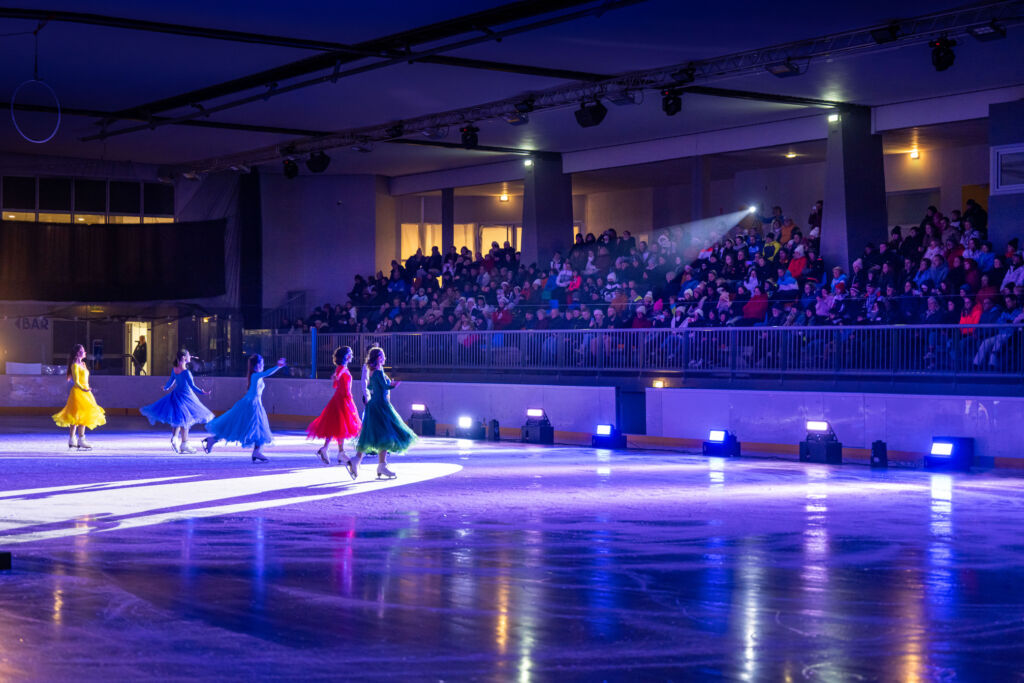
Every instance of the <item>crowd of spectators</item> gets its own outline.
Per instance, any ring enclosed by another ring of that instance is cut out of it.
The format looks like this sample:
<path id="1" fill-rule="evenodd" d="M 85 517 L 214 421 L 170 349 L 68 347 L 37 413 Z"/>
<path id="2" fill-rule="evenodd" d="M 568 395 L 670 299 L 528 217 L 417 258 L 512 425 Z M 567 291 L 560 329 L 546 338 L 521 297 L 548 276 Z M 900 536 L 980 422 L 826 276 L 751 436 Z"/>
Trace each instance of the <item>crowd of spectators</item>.
<path id="1" fill-rule="evenodd" d="M 393 260 L 389 274 L 356 275 L 346 303 L 320 305 L 304 320 L 283 322 L 280 331 L 367 332 L 672 328 L 736 326 L 815 326 L 1024 322 L 1024 260 L 1015 239 L 997 249 L 987 239 L 987 213 L 970 199 L 964 212 L 955 209 L 947 216 L 931 205 L 918 225 L 893 227 L 887 241 L 867 245 L 849 267 L 825 263 L 818 252 L 823 202 L 815 204 L 802 228 L 777 205 L 768 216 L 749 216 L 735 226 L 720 226 L 718 235 L 687 235 L 680 226 L 664 232 L 649 244 L 636 239 L 628 232 L 579 235 L 567 253 L 555 253 L 549 264 L 525 264 L 509 244 L 492 243 L 487 254 L 474 254 L 465 248 L 442 255 L 435 246 L 429 255 L 418 252 L 403 263 Z"/>
<path id="2" fill-rule="evenodd" d="M 893 228 L 889 241 L 868 245 L 847 269 L 835 264 L 829 269 L 818 254 L 821 201 L 808 216 L 806 233 L 776 206 L 770 216 L 743 222 L 718 239 L 712 235 L 696 246 L 676 227 L 650 244 L 639 242 L 628 232 L 579 235 L 567 254 L 556 253 L 546 268 L 522 264 L 510 245 L 493 243 L 485 256 L 465 249 L 442 256 L 436 246 L 428 256 L 419 251 L 403 264 L 393 260 L 389 275 L 357 276 L 346 303 L 319 305 L 306 319 L 282 322 L 281 331 L 317 329 L 327 332 L 444 331 L 464 329 L 539 329 L 671 327 L 675 324 L 724 325 L 782 324 L 779 314 L 805 325 L 833 324 L 958 322 L 969 301 L 1004 307 L 1006 295 L 1019 295 L 1024 281 L 1024 267 L 1016 238 L 997 252 L 985 238 L 987 217 L 981 206 L 969 201 L 965 216 L 957 209 L 948 217 L 930 206 L 919 225 Z M 939 316 L 930 308 L 931 299 L 943 310 Z"/>

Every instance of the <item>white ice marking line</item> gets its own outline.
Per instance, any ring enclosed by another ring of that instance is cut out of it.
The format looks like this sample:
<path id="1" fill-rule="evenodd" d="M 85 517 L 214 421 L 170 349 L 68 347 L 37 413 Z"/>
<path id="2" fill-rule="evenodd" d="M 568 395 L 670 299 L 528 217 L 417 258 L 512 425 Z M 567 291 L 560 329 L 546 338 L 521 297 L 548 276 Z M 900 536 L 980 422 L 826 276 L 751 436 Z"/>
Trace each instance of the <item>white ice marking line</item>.
<path id="1" fill-rule="evenodd" d="M 158 483 L 115 491 L 103 490 L 76 491 L 28 500 L 6 500 L 0 508 L 0 532 L 9 532 L 26 527 L 65 522 L 75 526 L 10 534 L 0 533 L 0 545 L 87 534 L 94 531 L 110 531 L 151 525 L 174 520 L 242 513 L 261 509 L 316 501 L 413 484 L 451 475 L 463 469 L 460 465 L 444 463 L 409 463 L 392 466 L 399 478 L 392 480 L 373 480 L 374 464 L 365 465 L 361 479 L 352 482 L 344 470 L 314 468 L 275 474 L 171 483 Z M 259 500 L 225 503 L 220 502 L 247 496 L 261 496 Z M 318 492 L 295 495 L 297 489 L 322 490 L 326 487 L 334 488 L 325 493 Z"/>

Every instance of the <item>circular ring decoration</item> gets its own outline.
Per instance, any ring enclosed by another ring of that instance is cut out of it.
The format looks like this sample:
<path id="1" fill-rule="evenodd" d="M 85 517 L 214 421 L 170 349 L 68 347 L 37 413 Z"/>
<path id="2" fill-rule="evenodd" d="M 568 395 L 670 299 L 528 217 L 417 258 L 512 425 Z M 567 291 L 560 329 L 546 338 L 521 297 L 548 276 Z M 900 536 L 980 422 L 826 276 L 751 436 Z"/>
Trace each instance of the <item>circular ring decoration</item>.
<path id="1" fill-rule="evenodd" d="M 61 121 L 61 108 L 59 99 L 52 87 L 43 81 L 38 79 L 29 79 L 20 84 L 15 90 L 11 98 L 10 109 L 12 122 L 16 130 L 26 141 L 37 144 L 43 144 L 49 142 L 57 133 L 60 127 Z M 16 120 L 15 111 L 16 100 L 19 93 L 25 86 L 34 83 L 39 84 L 49 91 L 53 98 L 56 105 L 57 113 L 57 121 L 52 131 L 47 137 L 40 139 L 35 139 L 30 137 L 21 129 Z"/>

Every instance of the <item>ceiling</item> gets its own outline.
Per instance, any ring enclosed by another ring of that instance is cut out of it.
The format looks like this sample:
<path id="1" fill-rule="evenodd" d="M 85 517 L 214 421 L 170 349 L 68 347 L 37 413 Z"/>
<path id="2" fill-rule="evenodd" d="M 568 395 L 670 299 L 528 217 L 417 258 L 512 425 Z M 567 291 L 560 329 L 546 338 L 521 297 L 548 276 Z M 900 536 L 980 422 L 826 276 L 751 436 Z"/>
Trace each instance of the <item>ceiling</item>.
<path id="1" fill-rule="evenodd" d="M 682 3 L 677 0 L 649 0 L 594 16 L 454 51 L 453 56 L 607 74 L 658 67 L 871 25 L 960 5 L 947 0 L 841 3 L 828 6 L 806 0 L 759 6 L 738 2 Z M 112 111 L 131 107 L 309 57 L 314 51 L 51 21 L 39 32 L 39 73 L 66 109 Z M 333 132 L 474 105 L 566 83 L 556 78 L 420 63 L 403 63 L 251 103 L 209 117 L 210 121 Z M 812 63 L 806 75 L 782 80 L 766 73 L 714 83 L 723 87 L 876 105 L 1023 83 L 1019 68 L 1024 46 L 1024 31 L 1011 29 L 1007 39 L 990 43 L 960 42 L 954 67 L 940 74 L 932 68 L 926 45 Z M 245 1 L 150 3 L 92 0 L 86 9 L 91 13 L 338 42 L 355 43 L 498 6 L 494 1 L 346 3 Z M 581 129 L 568 108 L 534 113 L 528 126 L 511 126 L 501 122 L 480 123 L 480 144 L 524 149 L 568 152 L 802 116 L 821 111 L 774 103 L 685 95 L 681 114 L 668 118 L 661 110 L 659 94 L 649 91 L 641 105 L 612 106 L 602 125 Z M 0 123 L 0 151 L 157 164 L 177 164 L 289 142 L 295 135 L 171 125 L 97 141 L 80 140 L 99 131 L 96 116 L 65 115 L 55 139 L 40 146 L 23 141 L 8 119 Z M 493 162 L 510 156 L 491 152 L 380 143 L 368 154 L 341 148 L 331 151 L 330 173 L 377 173 L 392 176 Z M 1 101 L 8 101 L 19 84 L 33 76 L 33 20 L 0 19 Z M 44 136 L 55 120 L 53 114 L 20 112 L 17 121 L 31 134 Z M 717 157 L 715 164 L 746 164 L 753 159 L 787 161 L 773 148 Z M 18 103 L 45 105 L 51 101 L 43 89 L 30 85 L 19 94 Z M 84 12 L 80 0 L 38 2 L 38 9 Z M 795 161 L 816 159 L 823 151 L 812 142 Z M 645 170 L 619 173 L 640 183 Z M 978 132 L 969 125 L 958 133 L 975 140 Z M 193 111 L 187 105 L 160 115 L 173 115 Z M 600 185 L 601 173 L 580 180 Z M 458 132 L 451 129 L 446 141 L 457 142 Z"/>

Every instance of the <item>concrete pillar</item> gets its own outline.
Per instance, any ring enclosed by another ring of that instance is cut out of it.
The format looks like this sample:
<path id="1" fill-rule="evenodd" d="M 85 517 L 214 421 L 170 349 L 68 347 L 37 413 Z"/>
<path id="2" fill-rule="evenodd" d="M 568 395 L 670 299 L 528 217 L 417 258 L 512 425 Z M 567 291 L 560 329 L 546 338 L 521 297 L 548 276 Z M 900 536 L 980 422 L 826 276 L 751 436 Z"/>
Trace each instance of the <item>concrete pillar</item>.
<path id="1" fill-rule="evenodd" d="M 882 140 L 881 135 L 871 134 L 871 113 L 869 108 L 852 108 L 833 114 L 838 120 L 828 122 L 828 130 L 823 222 L 821 236 L 821 254 L 829 268 L 837 264 L 848 270 L 852 260 L 860 255 L 866 242 L 876 243 L 887 238 L 887 218 Z"/>
<path id="2" fill-rule="evenodd" d="M 707 212 L 710 205 L 710 166 L 706 157 L 702 156 L 696 156 L 692 158 L 693 164 L 691 182 L 691 221 L 699 221 L 707 217 Z"/>
<path id="3" fill-rule="evenodd" d="M 454 188 L 446 188 L 441 190 L 441 246 L 442 254 L 447 254 L 449 250 L 454 244 Z"/>
<path id="4" fill-rule="evenodd" d="M 524 181 L 522 259 L 525 264 L 535 263 L 547 265 L 554 251 L 560 251 L 565 255 L 572 244 L 573 238 L 572 176 L 563 173 L 561 155 L 546 154 L 533 157 L 533 164 L 526 168 Z"/>
<path id="5" fill-rule="evenodd" d="M 1002 254 L 1007 243 L 1012 237 L 1024 237 L 1024 191 L 1014 193 L 990 194 L 988 205 L 988 239 L 993 243 L 993 251 L 998 254 Z M 1005 145 L 1024 144 L 1024 100 L 989 105 L 989 144 L 993 147 Z M 998 178 L 990 178 L 990 192 L 995 186 Z"/>
<path id="6" fill-rule="evenodd" d="M 238 210 L 239 231 L 241 235 L 239 249 L 239 299 L 243 326 L 250 329 L 262 327 L 263 293 L 263 229 L 260 179 L 257 168 L 253 168 L 251 173 L 239 175 Z"/>

